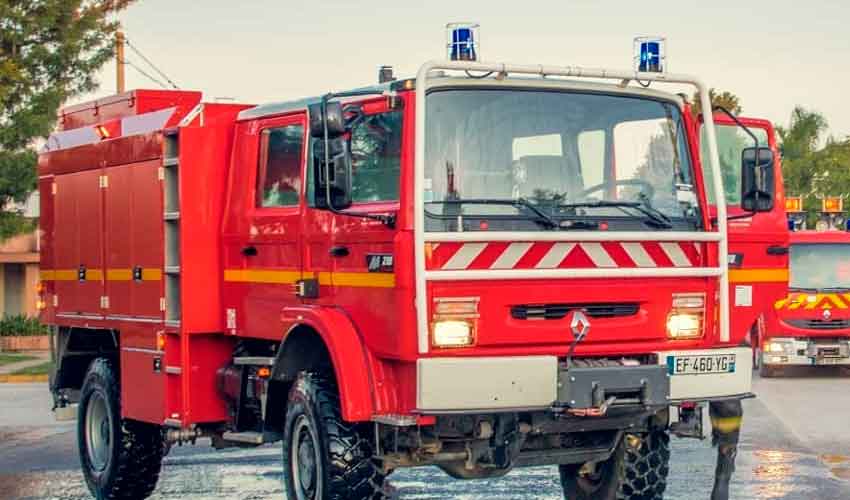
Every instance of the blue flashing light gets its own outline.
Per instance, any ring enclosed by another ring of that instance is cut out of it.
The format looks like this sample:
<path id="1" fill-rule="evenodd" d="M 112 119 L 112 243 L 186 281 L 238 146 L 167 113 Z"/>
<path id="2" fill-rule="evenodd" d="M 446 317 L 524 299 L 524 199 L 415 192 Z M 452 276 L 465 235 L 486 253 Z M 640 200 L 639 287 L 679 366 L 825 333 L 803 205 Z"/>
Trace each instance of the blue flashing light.
<path id="1" fill-rule="evenodd" d="M 447 32 L 448 57 L 453 61 L 477 61 L 479 56 L 478 49 L 478 34 L 479 25 L 475 23 L 451 23 L 446 26 Z"/>
<path id="2" fill-rule="evenodd" d="M 787 221 L 788 230 L 792 232 L 794 232 L 796 229 L 797 224 L 796 223 L 794 219 L 789 218 Z"/>
<path id="3" fill-rule="evenodd" d="M 640 43 L 640 54 L 639 71 L 644 72 L 662 72 L 663 70 L 662 66 L 661 41 L 649 41 Z"/>
<path id="4" fill-rule="evenodd" d="M 850 232 L 850 219 L 848 219 L 845 223 L 845 231 Z"/>

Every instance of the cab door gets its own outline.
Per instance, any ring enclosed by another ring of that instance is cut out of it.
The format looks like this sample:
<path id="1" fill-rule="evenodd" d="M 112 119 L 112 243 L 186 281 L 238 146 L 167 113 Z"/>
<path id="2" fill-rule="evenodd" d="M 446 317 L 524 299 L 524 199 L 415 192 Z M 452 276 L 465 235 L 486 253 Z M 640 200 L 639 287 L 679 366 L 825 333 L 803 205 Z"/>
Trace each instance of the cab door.
<path id="1" fill-rule="evenodd" d="M 286 307 L 300 303 L 293 289 L 302 276 L 301 227 L 304 194 L 303 177 L 306 152 L 306 115 L 302 114 L 265 119 L 250 124 L 237 145 L 228 211 L 225 224 L 225 295 L 227 328 L 230 333 L 261 338 L 280 339 L 284 333 L 280 315 Z"/>
<path id="2" fill-rule="evenodd" d="M 754 146 L 753 139 L 747 134 L 730 118 L 723 114 L 715 114 L 714 119 L 717 129 L 718 149 L 727 201 L 729 241 L 730 313 L 730 326 L 733 339 L 741 339 L 751 332 L 759 317 L 770 309 L 776 301 L 786 296 L 788 283 L 788 255 L 789 235 L 785 210 L 785 199 L 780 156 L 773 126 L 769 121 L 750 118 L 738 119 L 755 134 L 761 147 L 768 146 L 773 150 L 776 159 L 775 168 L 774 205 L 771 211 L 754 214 L 744 211 L 740 204 L 741 155 L 744 148 Z M 709 187 L 712 181 L 708 165 L 703 161 L 703 170 Z M 706 147 L 701 147 L 702 158 L 706 156 Z M 705 145 L 704 134 L 700 134 L 701 144 Z"/>

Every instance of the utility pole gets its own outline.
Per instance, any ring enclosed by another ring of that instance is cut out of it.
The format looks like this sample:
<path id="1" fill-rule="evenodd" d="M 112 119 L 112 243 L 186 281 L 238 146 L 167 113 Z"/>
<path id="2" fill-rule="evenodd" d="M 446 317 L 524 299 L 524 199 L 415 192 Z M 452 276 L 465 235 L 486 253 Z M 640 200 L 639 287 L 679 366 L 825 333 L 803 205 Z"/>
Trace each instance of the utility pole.
<path id="1" fill-rule="evenodd" d="M 125 56 L 124 52 L 125 44 L 125 34 L 120 30 L 116 32 L 116 67 L 117 89 L 117 93 L 123 93 L 125 90 Z"/>

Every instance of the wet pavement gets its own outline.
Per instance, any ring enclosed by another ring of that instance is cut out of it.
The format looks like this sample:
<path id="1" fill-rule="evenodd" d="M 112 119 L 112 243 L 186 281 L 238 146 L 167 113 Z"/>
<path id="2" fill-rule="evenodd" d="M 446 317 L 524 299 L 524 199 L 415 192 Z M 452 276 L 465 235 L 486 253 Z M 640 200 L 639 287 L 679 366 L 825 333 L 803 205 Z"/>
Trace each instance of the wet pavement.
<path id="1" fill-rule="evenodd" d="M 760 399 L 746 402 L 744 431 L 738 461 L 738 471 L 733 481 L 733 499 L 837 500 L 850 498 L 850 428 L 847 424 L 850 413 L 850 391 L 844 389 L 850 381 L 836 376 L 803 373 L 801 377 L 755 381 Z M 0 498 L 51 499 L 90 499 L 78 469 L 74 423 L 53 423 L 46 413 L 48 401 L 44 385 L 0 385 Z M 251 450 L 242 449 L 215 451 L 206 446 L 175 448 L 166 460 L 155 499 L 282 499 L 279 446 L 269 446 Z M 516 470 L 504 478 L 474 481 L 454 481 L 435 467 L 395 472 L 390 479 L 396 497 L 402 499 L 562 499 L 555 467 L 535 467 Z M 715 456 L 707 441 L 673 440 L 673 457 L 667 499 L 700 500 L 709 498 Z"/>

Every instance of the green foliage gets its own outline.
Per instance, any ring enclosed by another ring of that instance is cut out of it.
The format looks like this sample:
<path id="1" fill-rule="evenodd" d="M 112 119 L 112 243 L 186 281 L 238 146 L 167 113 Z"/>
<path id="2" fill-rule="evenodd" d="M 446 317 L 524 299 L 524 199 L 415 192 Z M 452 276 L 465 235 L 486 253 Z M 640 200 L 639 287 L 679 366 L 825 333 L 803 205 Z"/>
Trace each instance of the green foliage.
<path id="1" fill-rule="evenodd" d="M 742 113 L 742 107 L 740 103 L 740 98 L 736 95 L 728 91 L 724 91 L 720 92 L 713 88 L 709 89 L 709 98 L 713 108 L 718 107 L 722 107 L 736 115 Z M 693 105 L 692 110 L 695 117 L 702 113 L 701 97 L 699 93 L 695 93 L 692 100 Z"/>
<path id="2" fill-rule="evenodd" d="M 47 335 L 48 331 L 47 327 L 41 324 L 37 318 L 24 315 L 5 315 L 0 321 L 0 337 L 21 336 L 32 336 Z"/>
<path id="3" fill-rule="evenodd" d="M 16 212 L 6 210 L 12 201 L 22 202 L 36 186 L 36 155 L 32 149 L 36 141 L 47 136 L 55 126 L 58 108 L 69 98 L 96 89 L 95 73 L 113 56 L 113 35 L 119 25 L 110 19 L 110 15 L 127 7 L 133 0 L 0 0 L 0 211 L 0 240 L 31 228 Z"/>
<path id="4" fill-rule="evenodd" d="M 850 139 L 846 138 L 842 140 L 831 138 L 823 139 L 829 125 L 824 116 L 817 112 L 798 107 L 792 112 L 791 120 L 788 127 L 776 127 L 783 145 L 783 172 L 786 191 L 789 195 L 804 195 L 804 208 L 809 214 L 810 223 L 814 223 L 821 208 L 820 197 L 829 196 L 850 195 Z"/>

